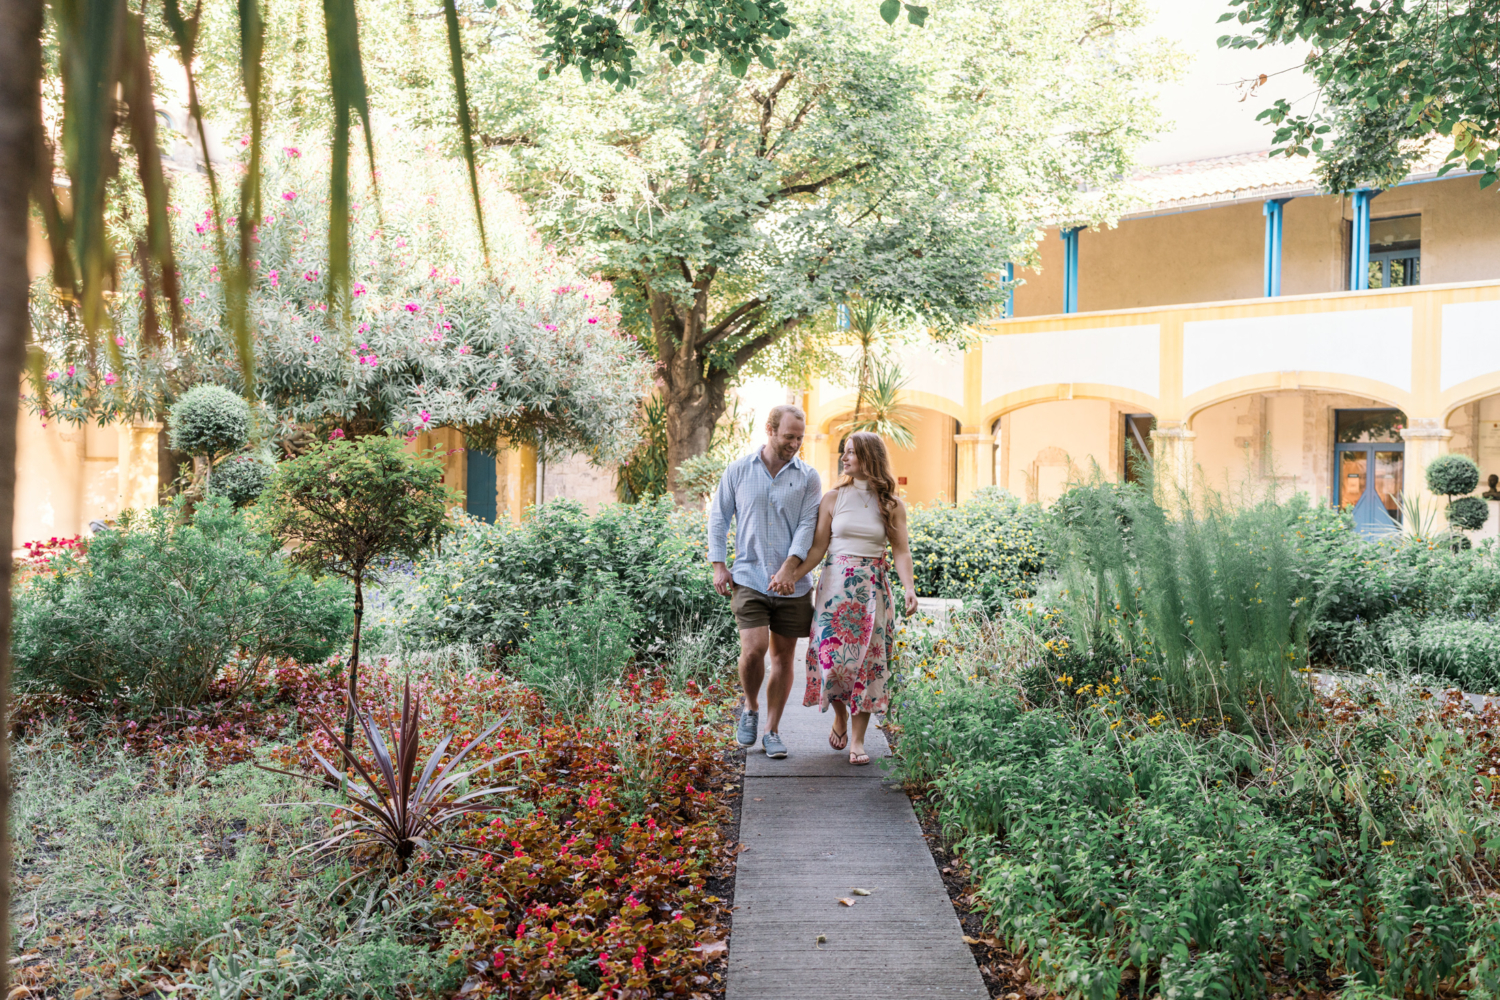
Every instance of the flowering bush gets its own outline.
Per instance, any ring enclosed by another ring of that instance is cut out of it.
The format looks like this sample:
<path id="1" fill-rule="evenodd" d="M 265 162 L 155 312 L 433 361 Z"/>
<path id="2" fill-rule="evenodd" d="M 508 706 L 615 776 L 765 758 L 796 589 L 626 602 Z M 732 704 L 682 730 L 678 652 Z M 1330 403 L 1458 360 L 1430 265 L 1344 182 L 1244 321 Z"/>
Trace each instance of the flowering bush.
<path id="1" fill-rule="evenodd" d="M 487 206 L 492 224 L 493 278 L 487 277 L 484 258 L 465 212 L 452 212 L 461 174 L 450 165 L 423 159 L 420 171 L 395 151 L 383 157 L 382 220 L 372 205 L 355 207 L 351 229 L 352 288 L 348 315 L 329 312 L 326 257 L 326 162 L 286 150 L 267 166 L 266 185 L 282 191 L 256 229 L 250 302 L 256 393 L 271 427 L 310 423 L 322 431 L 407 433 L 446 425 L 463 429 L 470 447 L 492 449 L 502 440 L 537 444 L 547 454 L 582 451 L 599 460 L 621 458 L 635 444 L 634 415 L 649 384 L 649 368 L 632 339 L 620 335 L 607 284 L 585 276 L 527 236 L 523 220 L 506 202 Z M 112 361 L 101 353 L 95 365 L 77 321 L 37 286 L 32 303 L 33 326 L 52 363 L 29 403 L 68 421 L 157 415 L 192 384 L 211 381 L 241 393 L 246 383 L 226 320 L 227 305 L 207 191 L 194 177 L 178 179 L 173 214 L 182 273 L 184 336 L 161 343 L 118 336 Z M 146 292 L 137 271 L 123 273 L 112 319 L 120 331 L 142 328 Z"/>

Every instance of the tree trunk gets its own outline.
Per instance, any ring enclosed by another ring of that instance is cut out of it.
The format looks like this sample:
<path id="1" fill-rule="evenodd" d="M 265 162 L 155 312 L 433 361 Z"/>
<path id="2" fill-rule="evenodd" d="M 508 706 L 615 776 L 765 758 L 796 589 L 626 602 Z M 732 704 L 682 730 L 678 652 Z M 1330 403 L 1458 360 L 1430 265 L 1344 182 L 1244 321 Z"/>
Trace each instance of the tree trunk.
<path id="1" fill-rule="evenodd" d="M 689 506 L 694 500 L 679 483 L 677 471 L 683 462 L 707 451 L 714 426 L 727 407 L 728 372 L 717 370 L 705 375 L 705 363 L 695 346 L 702 336 L 703 314 L 695 309 L 683 320 L 674 313 L 660 318 L 654 316 L 666 407 L 668 489 L 679 506 Z M 676 344 L 663 351 L 661 346 L 674 340 Z"/>
<path id="2" fill-rule="evenodd" d="M 349 666 L 347 695 L 348 703 L 344 731 L 344 745 L 353 754 L 353 736 L 356 712 L 359 654 L 362 618 L 364 607 L 362 588 L 362 573 L 356 573 L 354 577 L 355 592 L 353 641 Z"/>
<path id="3" fill-rule="evenodd" d="M 0 954 L 10 956 L 10 874 L 12 869 L 10 823 L 11 781 L 9 744 L 11 732 L 10 592 L 12 569 L 17 413 L 28 323 L 28 206 L 39 157 L 42 3 L 38 0 L 0 0 Z M 0 997 L 9 995 L 9 965 L 0 961 Z"/>

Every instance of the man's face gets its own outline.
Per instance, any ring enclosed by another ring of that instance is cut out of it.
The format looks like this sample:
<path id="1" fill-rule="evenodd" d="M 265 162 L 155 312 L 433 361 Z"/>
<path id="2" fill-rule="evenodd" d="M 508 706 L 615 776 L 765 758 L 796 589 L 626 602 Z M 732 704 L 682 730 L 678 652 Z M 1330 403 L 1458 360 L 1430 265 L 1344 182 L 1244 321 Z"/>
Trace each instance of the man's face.
<path id="1" fill-rule="evenodd" d="M 789 414 L 782 417 L 778 427 L 773 429 L 768 426 L 768 444 L 781 462 L 789 462 L 797 453 L 801 447 L 805 431 L 804 421 Z"/>

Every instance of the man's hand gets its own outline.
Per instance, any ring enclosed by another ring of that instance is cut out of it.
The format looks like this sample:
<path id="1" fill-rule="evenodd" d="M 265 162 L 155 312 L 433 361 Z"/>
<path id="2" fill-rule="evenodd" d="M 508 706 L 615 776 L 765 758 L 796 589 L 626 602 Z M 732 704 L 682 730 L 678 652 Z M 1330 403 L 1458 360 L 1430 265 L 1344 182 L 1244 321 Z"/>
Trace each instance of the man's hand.
<path id="1" fill-rule="evenodd" d="M 714 589 L 723 596 L 729 596 L 732 592 L 732 581 L 729 569 L 724 562 L 714 562 L 713 566 L 714 576 Z"/>
<path id="2" fill-rule="evenodd" d="M 785 596 L 792 594 L 795 588 L 795 582 L 784 566 L 773 577 L 769 584 L 771 592 Z"/>

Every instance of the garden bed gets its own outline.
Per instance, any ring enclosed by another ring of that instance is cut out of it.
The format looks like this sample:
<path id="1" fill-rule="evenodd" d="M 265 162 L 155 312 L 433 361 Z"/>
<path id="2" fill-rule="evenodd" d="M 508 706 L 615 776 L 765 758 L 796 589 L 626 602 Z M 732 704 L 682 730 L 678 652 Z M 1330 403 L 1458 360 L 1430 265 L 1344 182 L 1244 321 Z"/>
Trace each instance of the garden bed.
<path id="1" fill-rule="evenodd" d="M 545 712 L 536 695 L 503 675 L 431 665 L 419 670 L 413 689 L 427 698 L 423 754 L 450 732 L 457 747 L 503 717 L 493 750 L 522 750 L 500 777 L 515 788 L 497 815 L 472 815 L 454 824 L 444 839 L 472 849 L 468 854 L 423 852 L 399 875 L 373 846 L 322 855 L 298 850 L 329 835 L 336 818 L 314 800 L 338 801 L 338 791 L 259 769 L 257 762 L 311 774 L 311 750 L 332 751 L 310 720 L 337 705 L 340 669 L 334 664 L 311 668 L 286 666 L 234 703 L 211 704 L 192 716 L 124 721 L 34 701 L 21 705 L 26 728 L 16 747 L 15 981 L 31 996 L 136 998 L 206 990 L 208 996 L 391 997 L 628 995 L 709 999 L 723 994 L 743 753 L 732 749 L 718 691 L 672 691 L 660 678 L 632 677 L 587 715 L 567 722 Z M 361 696 L 385 718 L 398 703 L 396 670 L 388 666 L 367 667 Z"/>

